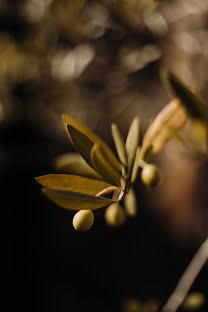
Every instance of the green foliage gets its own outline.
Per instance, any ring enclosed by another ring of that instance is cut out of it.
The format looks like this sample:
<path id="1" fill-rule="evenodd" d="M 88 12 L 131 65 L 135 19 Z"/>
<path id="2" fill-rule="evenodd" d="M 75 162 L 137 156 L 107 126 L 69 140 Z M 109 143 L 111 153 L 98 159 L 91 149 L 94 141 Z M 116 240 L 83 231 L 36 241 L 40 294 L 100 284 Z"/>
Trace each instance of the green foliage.
<path id="1" fill-rule="evenodd" d="M 108 162 L 110 162 L 113 167 L 119 172 L 121 172 L 121 165 L 112 151 L 105 142 L 80 122 L 70 116 L 64 114 L 63 118 L 66 130 L 69 135 L 69 137 L 77 150 L 88 163 L 93 167 L 93 165 L 91 161 L 90 155 L 93 145 L 96 144 L 101 147 L 105 157 Z M 71 132 L 72 127 L 77 130 L 76 134 L 72 129 L 73 135 Z M 86 142 L 85 144 L 85 140 L 86 138 Z"/>
<path id="2" fill-rule="evenodd" d="M 55 171 L 59 173 L 70 174 L 77 175 L 90 178 L 98 179 L 102 179 L 100 175 L 91 167 L 87 164 L 80 154 L 76 153 L 65 153 L 56 157 L 53 163 Z"/>
<path id="3" fill-rule="evenodd" d="M 65 190 L 56 189 L 50 188 L 43 188 L 42 191 L 47 197 L 53 201 L 58 205 L 64 208 L 71 210 L 84 210 L 88 209 L 92 210 L 100 208 L 108 205 L 112 203 L 116 202 L 116 200 L 113 200 L 99 196 L 90 195 L 83 193 L 76 192 Z"/>
<path id="4" fill-rule="evenodd" d="M 127 179 L 131 180 L 131 175 L 135 159 L 138 145 L 139 145 L 140 124 L 139 118 L 137 117 L 135 117 L 130 127 L 126 141 L 126 148 L 128 159 L 127 178 Z"/>
<path id="5" fill-rule="evenodd" d="M 116 124 L 112 124 L 111 128 L 112 132 L 112 134 L 115 144 L 117 152 L 117 153 L 122 164 L 126 167 L 127 165 L 128 160 L 127 155 L 126 147 L 125 146 L 125 142 L 123 137 L 119 129 Z"/>
<path id="6" fill-rule="evenodd" d="M 155 154 L 159 152 L 172 137 L 172 133 L 171 129 L 180 130 L 184 125 L 188 117 L 186 112 L 178 99 L 175 99 L 165 106 L 164 108 L 155 118 L 147 131 L 144 136 L 142 145 L 141 158 L 144 160 L 150 157 L 151 154 Z"/>
<path id="7" fill-rule="evenodd" d="M 170 71 L 167 75 L 167 80 L 169 84 L 170 88 L 171 92 L 172 90 L 173 95 L 180 99 L 182 103 L 191 117 L 194 118 L 202 120 L 208 122 L 208 106 L 206 106 L 204 102 L 191 90 L 175 75 L 172 73 Z"/>
<path id="8" fill-rule="evenodd" d="M 205 107 L 198 99 L 195 94 L 182 84 L 178 78 L 169 73 L 168 80 L 173 91 L 179 98 L 173 100 L 162 109 L 147 130 L 143 138 L 141 146 L 139 146 L 140 136 L 140 122 L 138 117 L 133 118 L 126 140 L 123 137 L 117 125 L 112 123 L 112 134 L 119 160 L 107 144 L 89 129 L 80 122 L 72 117 L 67 115 L 63 116 L 64 125 L 67 133 L 78 154 L 68 154 L 57 158 L 54 164 L 57 171 L 62 173 L 45 175 L 36 179 L 43 187 L 42 191 L 46 196 L 60 206 L 70 210 L 76 210 L 89 211 L 103 207 L 109 206 L 106 210 L 105 216 L 107 224 L 112 226 L 121 225 L 125 222 L 127 216 L 132 217 L 137 215 L 137 201 L 135 193 L 132 186 L 136 179 L 141 166 L 141 179 L 144 184 L 150 186 L 156 186 L 160 182 L 161 176 L 160 170 L 154 165 L 147 163 L 151 156 L 159 152 L 171 138 L 180 138 L 180 142 L 185 143 L 184 139 L 179 134 L 179 132 L 185 124 L 188 118 L 188 113 L 194 119 L 191 125 L 192 135 L 193 140 L 198 139 L 201 148 L 206 149 L 207 129 L 207 120 Z M 83 231 L 89 229 L 93 223 L 92 216 L 90 212 L 83 213 L 79 212 L 74 218 L 73 224 L 75 229 Z M 124 198 L 124 208 L 119 204 Z M 112 193 L 112 199 L 105 196 Z"/>
<path id="9" fill-rule="evenodd" d="M 38 183 L 45 187 L 50 188 L 62 190 L 66 190 L 75 192 L 79 192 L 91 195 L 95 195 L 105 189 L 111 186 L 111 185 L 103 181 L 96 180 L 74 175 L 64 174 L 48 174 L 50 175 L 46 175 L 39 177 L 36 179 Z"/>
<path id="10" fill-rule="evenodd" d="M 121 174 L 117 171 L 113 167 L 110 162 L 108 162 L 104 155 L 103 150 L 102 152 L 101 147 L 96 144 L 95 144 L 92 149 L 90 154 L 93 166 L 96 171 L 107 181 L 113 185 L 119 186 L 121 185 L 120 182 Z"/>

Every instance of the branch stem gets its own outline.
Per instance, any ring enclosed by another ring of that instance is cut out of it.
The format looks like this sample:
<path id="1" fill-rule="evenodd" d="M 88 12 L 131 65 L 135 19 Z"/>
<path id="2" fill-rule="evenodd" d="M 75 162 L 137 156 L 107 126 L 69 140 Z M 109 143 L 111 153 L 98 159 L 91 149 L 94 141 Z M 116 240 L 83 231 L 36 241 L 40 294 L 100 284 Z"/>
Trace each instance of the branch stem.
<path id="1" fill-rule="evenodd" d="M 177 310 L 185 298 L 191 286 L 201 270 L 204 265 L 208 259 L 208 237 L 200 247 L 196 253 L 180 279 L 175 289 L 169 298 L 167 302 L 163 308 L 161 312 L 173 312 L 177 311 Z"/>

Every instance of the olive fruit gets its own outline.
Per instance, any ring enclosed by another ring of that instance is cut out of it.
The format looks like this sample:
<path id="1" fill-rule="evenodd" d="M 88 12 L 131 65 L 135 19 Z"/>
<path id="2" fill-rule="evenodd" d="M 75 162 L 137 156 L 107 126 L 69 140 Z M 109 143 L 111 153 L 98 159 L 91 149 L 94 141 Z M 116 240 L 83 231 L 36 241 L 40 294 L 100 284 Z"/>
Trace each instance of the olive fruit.
<path id="1" fill-rule="evenodd" d="M 128 190 L 130 191 L 125 195 L 124 202 L 124 206 L 126 214 L 130 217 L 135 217 L 137 214 L 137 202 L 135 193 L 132 187 Z"/>
<path id="2" fill-rule="evenodd" d="M 122 312 L 138 312 L 143 311 L 142 307 L 142 303 L 138 300 L 133 298 L 127 298 L 129 299 L 125 299 L 122 305 Z"/>
<path id="3" fill-rule="evenodd" d="M 161 177 L 161 173 L 157 166 L 156 166 L 152 164 L 145 164 L 141 172 L 141 177 L 142 181 L 145 185 L 152 186 L 152 187 L 158 185 L 158 184 L 160 181 Z"/>
<path id="4" fill-rule="evenodd" d="M 190 311 L 194 311 L 199 309 L 204 305 L 205 301 L 205 297 L 202 293 L 198 292 L 195 292 L 188 294 L 183 303 L 183 308 Z"/>
<path id="5" fill-rule="evenodd" d="M 80 210 L 74 215 L 73 220 L 73 226 L 76 230 L 81 232 L 85 232 L 89 230 L 93 224 L 94 220 L 94 215 L 92 211 L 90 210 Z"/>
<path id="6" fill-rule="evenodd" d="M 126 220 L 126 216 L 122 208 L 122 206 L 117 203 L 114 203 L 109 206 L 108 207 L 105 212 L 105 217 L 106 223 L 110 226 L 119 226 L 123 224 L 124 224 L 125 220 Z"/>

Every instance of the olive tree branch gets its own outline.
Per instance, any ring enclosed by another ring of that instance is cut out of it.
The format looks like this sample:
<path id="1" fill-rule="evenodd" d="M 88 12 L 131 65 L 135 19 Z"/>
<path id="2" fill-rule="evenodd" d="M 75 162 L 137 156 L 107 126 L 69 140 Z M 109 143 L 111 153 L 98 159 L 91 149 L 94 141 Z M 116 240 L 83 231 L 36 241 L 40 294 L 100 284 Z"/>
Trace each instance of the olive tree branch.
<path id="1" fill-rule="evenodd" d="M 163 308 L 161 312 L 175 312 L 181 304 L 186 296 L 191 286 L 198 275 L 200 271 L 208 259 L 208 238 L 207 238 L 197 251 L 190 263 L 183 274 L 177 285 L 175 289 L 169 298 L 167 302 Z"/>

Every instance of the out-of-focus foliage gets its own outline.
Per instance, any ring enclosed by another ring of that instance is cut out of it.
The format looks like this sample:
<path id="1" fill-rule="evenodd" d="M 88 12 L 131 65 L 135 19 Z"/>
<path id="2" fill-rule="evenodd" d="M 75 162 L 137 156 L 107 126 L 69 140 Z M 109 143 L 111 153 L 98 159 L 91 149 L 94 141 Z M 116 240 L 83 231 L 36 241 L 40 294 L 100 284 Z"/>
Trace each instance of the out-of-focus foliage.
<path id="1" fill-rule="evenodd" d="M 162 63 L 175 70 L 189 85 L 207 95 L 207 79 L 204 69 L 208 63 L 207 42 L 207 21 L 208 12 L 206 1 L 198 0 L 173 1 L 135 0 L 126 1 L 98 0 L 91 1 L 87 0 L 72 1 L 64 0 L 26 0 L 13 2 L 2 0 L 0 6 L 0 45 L 1 49 L 0 74 L 1 79 L 0 96 L 0 121 L 7 124 L 26 117 L 36 126 L 40 128 L 49 136 L 55 135 L 61 139 L 63 132 L 58 119 L 61 112 L 69 113 L 79 118 L 85 123 L 93 128 L 97 127 L 103 131 L 100 120 L 115 120 L 119 116 L 127 125 L 135 114 L 140 114 L 144 121 L 142 127 L 146 128 L 149 119 L 164 105 L 166 98 L 162 98 L 158 80 L 153 69 Z M 128 108 L 130 114 L 125 113 Z"/>
<path id="2" fill-rule="evenodd" d="M 141 157 L 143 158 L 147 157 L 146 153 L 148 148 L 151 146 L 151 154 L 158 153 L 163 147 L 172 137 L 172 133 L 171 129 L 176 130 L 181 128 L 185 123 L 187 119 L 187 114 L 184 108 L 178 99 L 175 99 L 168 104 L 156 117 L 146 133 L 143 139 L 142 149 L 141 153 Z"/>
<path id="3" fill-rule="evenodd" d="M 194 118 L 208 122 L 208 106 L 201 101 L 194 93 L 194 92 L 188 89 L 174 74 L 170 73 L 168 73 L 167 79 L 173 92 L 175 96 L 181 100 L 187 111 L 193 119 Z"/>
<path id="4" fill-rule="evenodd" d="M 103 179 L 103 181 L 70 174 L 50 174 L 36 178 L 37 182 L 43 186 L 43 193 L 57 204 L 64 208 L 74 210 L 90 210 L 100 208 L 112 203 L 107 209 L 105 215 L 106 222 L 111 226 L 122 225 L 125 221 L 125 214 L 131 216 L 135 216 L 137 211 L 137 203 L 135 194 L 131 186 L 135 180 L 139 167 L 142 167 L 141 175 L 141 179 L 144 184 L 150 186 L 154 186 L 158 185 L 161 179 L 161 174 L 159 169 L 155 165 L 146 163 L 145 158 L 149 157 L 163 148 L 167 141 L 173 137 L 170 130 L 178 133 L 186 122 L 188 115 L 185 110 L 192 116 L 187 107 L 189 103 L 187 99 L 185 104 L 183 100 L 175 99 L 164 108 L 156 117 L 144 136 L 141 147 L 139 146 L 140 134 L 140 122 L 138 117 L 134 118 L 130 126 L 125 143 L 124 139 L 116 124 L 112 124 L 112 134 L 119 158 L 120 162 L 106 143 L 98 136 L 80 122 L 68 115 L 63 115 L 64 126 L 71 142 L 77 151 L 91 168 Z M 88 222 L 88 212 L 81 214 L 81 218 L 75 215 L 74 220 L 81 220 L 80 223 L 75 222 L 74 229 L 88 230 L 91 226 L 93 222 Z M 189 94 L 189 89 L 182 85 L 183 84 L 174 76 L 180 88 L 182 86 L 183 93 Z M 195 101 L 191 102 L 192 110 L 197 110 L 198 107 L 197 96 Z M 68 170 L 73 161 L 74 153 L 72 156 L 65 159 L 69 163 Z M 127 197 L 124 202 L 125 213 L 119 203 L 126 195 Z M 111 200 L 102 196 L 114 192 Z M 61 157 L 58 162 L 58 169 L 62 164 Z"/>

